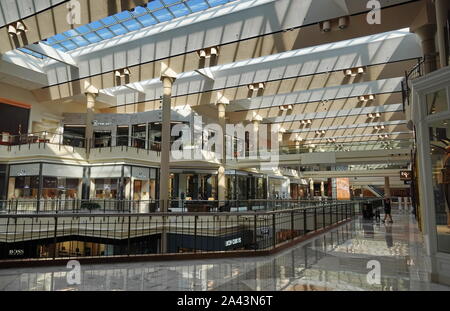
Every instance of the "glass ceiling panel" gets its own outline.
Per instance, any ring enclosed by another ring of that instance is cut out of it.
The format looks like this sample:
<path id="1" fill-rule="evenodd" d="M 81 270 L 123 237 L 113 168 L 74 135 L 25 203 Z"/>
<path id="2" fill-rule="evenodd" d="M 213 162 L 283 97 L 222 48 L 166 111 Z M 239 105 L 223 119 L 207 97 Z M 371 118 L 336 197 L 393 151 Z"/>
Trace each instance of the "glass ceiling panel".
<path id="1" fill-rule="evenodd" d="M 204 10 L 213 7 L 238 0 L 155 0 L 150 2 L 145 6 L 136 7 L 133 11 L 125 11 L 79 27 L 51 37 L 42 42 L 64 52 L 70 51 L 98 42 L 112 38 L 153 25 Z M 28 52 L 21 51 L 34 56 L 36 56 Z"/>
<path id="2" fill-rule="evenodd" d="M 20 50 L 22 52 L 37 58 L 42 59 L 46 58 L 46 57 L 40 54 L 25 48 L 20 48 L 17 50 Z"/>

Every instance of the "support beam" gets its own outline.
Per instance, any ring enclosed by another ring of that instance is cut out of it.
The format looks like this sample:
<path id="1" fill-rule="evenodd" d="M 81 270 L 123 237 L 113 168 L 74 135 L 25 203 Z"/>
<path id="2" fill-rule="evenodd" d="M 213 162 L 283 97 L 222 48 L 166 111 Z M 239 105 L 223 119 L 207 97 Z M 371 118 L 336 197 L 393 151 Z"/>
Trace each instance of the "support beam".
<path id="1" fill-rule="evenodd" d="M 218 198 L 219 202 L 226 201 L 226 174 L 225 176 L 226 155 L 226 106 L 231 102 L 219 92 L 217 95 L 217 103 L 216 103 L 218 111 L 218 122 L 222 130 L 222 157 L 220 166 L 218 170 Z"/>
<path id="2" fill-rule="evenodd" d="M 385 192 L 385 196 L 386 198 L 390 198 L 391 196 L 390 179 L 391 178 L 387 176 L 386 178 L 385 176 L 385 184 L 384 188 Z"/>
<path id="3" fill-rule="evenodd" d="M 162 105 L 162 131 L 161 154 L 160 190 L 160 198 L 162 206 L 162 212 L 168 212 L 169 196 L 170 164 L 171 132 L 170 134 L 171 126 L 171 108 L 172 86 L 176 79 L 176 73 L 171 70 L 166 64 L 162 63 L 161 70 L 161 80 L 163 84 Z"/>
<path id="4" fill-rule="evenodd" d="M 96 93 L 89 93 L 89 92 L 85 94 L 86 96 L 86 105 L 87 109 L 86 114 L 86 130 L 85 135 L 88 153 L 89 153 L 93 143 L 93 124 L 95 113 L 95 102 L 97 95 Z"/>
<path id="5" fill-rule="evenodd" d="M 163 84 L 162 105 L 162 130 L 161 153 L 160 184 L 160 189 L 159 193 L 160 197 L 160 212 L 168 212 L 168 208 L 170 204 L 169 184 L 170 182 L 170 161 L 171 139 L 171 109 L 172 87 L 176 79 L 176 73 L 171 70 L 166 64 L 162 63 L 161 66 L 161 80 Z M 161 236 L 161 253 L 167 253 L 167 234 L 165 224 Z M 163 217 L 164 225 L 166 222 L 168 217 Z"/>
<path id="6" fill-rule="evenodd" d="M 65 64 L 70 66 L 77 67 L 78 67 L 77 62 L 68 54 L 58 50 L 48 45 L 39 43 L 38 44 L 34 44 L 26 46 L 26 48 L 41 55 L 45 56 Z"/>
<path id="7" fill-rule="evenodd" d="M 422 45 L 422 49 L 425 60 L 424 67 L 424 74 L 431 73 L 437 69 L 436 58 L 435 38 L 436 28 L 436 24 L 426 24 L 413 31 L 420 37 Z"/>
<path id="8" fill-rule="evenodd" d="M 448 0 L 435 0 L 436 13 L 437 31 L 437 38 L 439 50 L 440 68 L 446 67 L 448 64 L 448 58 L 446 46 L 445 41 L 445 32 L 446 24 L 448 16 L 449 2 Z"/>

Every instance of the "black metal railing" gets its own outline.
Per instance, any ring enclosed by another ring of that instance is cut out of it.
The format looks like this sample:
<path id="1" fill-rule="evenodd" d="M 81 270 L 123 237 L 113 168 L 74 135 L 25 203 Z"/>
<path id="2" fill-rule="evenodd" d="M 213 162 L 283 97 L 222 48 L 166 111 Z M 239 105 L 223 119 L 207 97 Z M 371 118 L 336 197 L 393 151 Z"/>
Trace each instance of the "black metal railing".
<path id="1" fill-rule="evenodd" d="M 15 199 L 11 200 L 0 200 L 0 214 L 18 214 L 22 215 L 31 214 L 56 214 L 60 213 L 73 214 L 97 214 L 116 213 L 141 214 L 163 212 L 163 206 L 167 206 L 167 212 L 184 213 L 193 213 L 197 212 L 204 213 L 237 212 L 243 212 L 276 211 L 297 208 L 305 208 L 330 204 L 342 203 L 344 201 L 338 201 L 330 199 L 316 200 L 272 200 L 268 199 L 254 200 L 230 200 L 224 201 L 212 200 L 184 200 L 180 199 L 172 200 L 163 205 L 164 201 L 160 200 L 128 200 L 106 199 L 91 199 L 87 200 L 77 199 L 43 199 L 39 200 L 33 199 Z"/>
<path id="2" fill-rule="evenodd" d="M 87 213 L 46 215 L 42 214 L 32 215 L 4 214 L 0 215 L 0 260 L 27 259 L 101 257 L 164 254 L 220 252 L 235 251 L 260 251 L 273 249 L 283 244 L 349 219 L 360 213 L 360 200 L 319 204 L 314 206 L 293 208 L 281 210 L 234 213 L 230 212 L 162 213 L 128 214 L 116 213 L 94 214 Z"/>
<path id="3" fill-rule="evenodd" d="M 410 106 L 411 86 L 411 81 L 422 76 L 423 76 L 426 57 L 423 57 L 418 59 L 418 63 L 410 70 L 405 72 L 405 79 L 404 79 L 401 84 L 402 88 L 403 108 L 403 112 L 404 111 L 406 110 L 406 106 Z"/>

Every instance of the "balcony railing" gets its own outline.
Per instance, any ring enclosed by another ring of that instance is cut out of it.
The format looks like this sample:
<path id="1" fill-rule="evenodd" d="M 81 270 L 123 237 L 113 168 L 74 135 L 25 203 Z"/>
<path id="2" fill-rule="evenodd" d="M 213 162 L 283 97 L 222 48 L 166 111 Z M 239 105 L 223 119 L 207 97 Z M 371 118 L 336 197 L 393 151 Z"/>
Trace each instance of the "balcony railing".
<path id="1" fill-rule="evenodd" d="M 0 201 L 0 214 L 16 214 L 20 215 L 49 214 L 97 214 L 118 213 L 137 214 L 156 213 L 162 211 L 163 201 L 159 200 L 127 200 L 105 199 L 92 199 L 88 200 L 74 199 L 43 199 L 39 200 L 33 199 L 16 199 L 12 200 L 4 200 Z M 209 213 L 232 212 L 252 212 L 285 210 L 295 208 L 302 208 L 313 207 L 319 205 L 341 203 L 343 202 L 330 199 L 316 200 L 270 200 L 266 199 L 256 200 L 229 200 L 225 201 L 211 200 L 184 200 L 178 199 L 168 201 L 168 212 L 190 213 L 197 212 Z"/>
<path id="2" fill-rule="evenodd" d="M 350 201 L 346 202 L 327 202 L 312 206 L 294 207 L 273 211 L 259 211 L 235 213 L 230 212 L 162 213 L 128 214 L 117 213 L 95 214 L 80 214 L 0 215 L 0 259 L 6 260 L 29 259 L 59 259 L 88 257 L 93 258 L 145 255 L 158 255 L 166 248 L 165 254 L 174 254 L 185 253 L 198 254 L 215 252 L 221 254 L 231 251 L 254 252 L 271 250 L 320 230 L 350 219 L 360 212 L 361 201 Z"/>

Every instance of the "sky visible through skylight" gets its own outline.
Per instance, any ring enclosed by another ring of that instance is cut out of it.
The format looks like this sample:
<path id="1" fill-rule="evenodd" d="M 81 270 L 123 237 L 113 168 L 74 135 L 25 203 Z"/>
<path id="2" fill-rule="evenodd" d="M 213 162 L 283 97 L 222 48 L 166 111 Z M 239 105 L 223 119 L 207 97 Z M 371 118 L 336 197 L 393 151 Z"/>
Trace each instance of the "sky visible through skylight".
<path id="1" fill-rule="evenodd" d="M 160 23 L 201 11 L 238 0 L 155 0 L 150 2 L 145 6 L 141 6 L 137 7 L 131 11 L 125 11 L 79 27 L 54 36 L 47 39 L 42 42 L 55 48 L 63 52 L 67 52 L 99 42 L 106 40 L 151 26 Z M 30 55 L 40 58 L 46 58 L 41 55 L 25 48 L 20 48 L 21 51 Z"/>

